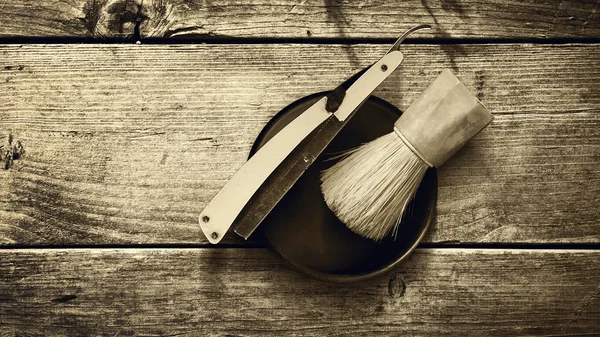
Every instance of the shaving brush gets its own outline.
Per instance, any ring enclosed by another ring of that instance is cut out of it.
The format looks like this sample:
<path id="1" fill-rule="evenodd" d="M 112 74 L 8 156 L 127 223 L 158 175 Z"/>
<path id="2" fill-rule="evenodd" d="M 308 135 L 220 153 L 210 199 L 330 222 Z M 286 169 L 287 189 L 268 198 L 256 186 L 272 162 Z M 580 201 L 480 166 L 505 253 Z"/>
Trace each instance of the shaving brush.
<path id="1" fill-rule="evenodd" d="M 332 212 L 353 232 L 376 241 L 380 240 L 392 232 L 396 232 L 408 205 L 412 200 L 428 168 L 441 166 L 492 120 L 492 115 L 462 83 L 448 70 L 444 70 L 434 81 L 401 116 L 394 125 L 394 131 L 365 144 L 342 155 L 343 158 L 330 168 L 321 173 L 321 188 L 325 201 Z"/>

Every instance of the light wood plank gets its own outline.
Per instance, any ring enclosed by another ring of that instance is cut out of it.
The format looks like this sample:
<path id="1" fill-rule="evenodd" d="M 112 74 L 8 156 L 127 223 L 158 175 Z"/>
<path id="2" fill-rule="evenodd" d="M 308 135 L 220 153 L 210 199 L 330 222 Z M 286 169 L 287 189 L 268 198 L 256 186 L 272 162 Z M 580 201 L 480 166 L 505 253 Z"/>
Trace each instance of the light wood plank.
<path id="1" fill-rule="evenodd" d="M 173 336 L 182 334 L 232 336 L 349 336 L 366 335 L 397 336 L 403 334 L 416 335 L 469 336 L 600 335 L 599 265 L 600 253 L 596 251 L 470 250 L 418 250 L 391 275 L 355 284 L 335 284 L 312 280 L 289 269 L 275 256 L 263 249 L 125 250 L 29 250 L 5 250 L 0 252 L 0 324 L 3 335 L 46 335 Z"/>
<path id="2" fill-rule="evenodd" d="M 70 244 L 207 243 L 197 224 L 197 214 L 246 159 L 251 145 L 266 122 L 284 106 L 305 95 L 329 89 L 379 57 L 385 50 L 385 46 L 289 45 L 181 45 L 177 46 L 119 45 L 70 45 L 22 46 L 0 46 L 0 97 L 0 134 L 7 149 L 9 134 L 24 147 L 25 153 L 0 174 L 0 242 L 7 244 Z M 379 88 L 376 94 L 404 110 L 443 68 L 451 68 L 495 114 L 495 121 L 440 171 L 440 189 L 437 220 L 426 242 L 483 242 L 592 243 L 600 240 L 599 213 L 600 94 L 597 83 L 600 78 L 600 45 L 412 45 L 405 48 L 406 63 Z M 233 235 L 227 237 L 225 243 L 243 243 Z"/>
<path id="3" fill-rule="evenodd" d="M 0 6 L 0 37 L 8 38 L 23 37 L 43 37 L 66 38 L 76 37 L 109 38 L 133 38 L 137 28 L 141 38 L 168 38 L 172 37 L 205 38 L 217 37 L 234 38 L 395 38 L 411 26 L 428 23 L 436 26 L 435 32 L 419 35 L 426 38 L 596 38 L 600 33 L 600 17 L 597 0 L 563 1 L 526 1 L 510 0 L 443 2 L 439 1 L 411 0 L 400 3 L 381 0 L 365 2 L 327 1 L 311 0 L 248 1 L 152 0 L 106 0 L 34 1 L 8 0 Z"/>

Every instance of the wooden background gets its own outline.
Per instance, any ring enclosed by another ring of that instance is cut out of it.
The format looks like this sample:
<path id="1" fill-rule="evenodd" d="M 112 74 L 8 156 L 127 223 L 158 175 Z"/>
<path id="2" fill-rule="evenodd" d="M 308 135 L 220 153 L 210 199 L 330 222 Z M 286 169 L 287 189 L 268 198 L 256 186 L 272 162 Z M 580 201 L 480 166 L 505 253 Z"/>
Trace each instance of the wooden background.
<path id="1" fill-rule="evenodd" d="M 85 335 L 133 336 L 218 335 L 224 336 L 409 335 L 505 336 L 510 335 L 600 335 L 600 1 L 402 1 L 325 1 L 75 0 L 7 0 L 0 6 L 0 336 Z M 276 112 L 299 97 L 331 88 L 382 55 L 398 35 L 415 24 L 434 24 L 434 30 L 417 34 L 404 46 L 405 63 L 374 93 L 404 110 L 443 68 L 449 68 L 488 106 L 496 119 L 439 171 L 439 196 L 436 221 L 424 241 L 408 261 L 388 275 L 360 283 L 331 285 L 295 273 L 257 240 L 246 242 L 230 233 L 219 246 L 210 246 L 196 223 L 199 212 L 245 160 L 256 135 Z"/>

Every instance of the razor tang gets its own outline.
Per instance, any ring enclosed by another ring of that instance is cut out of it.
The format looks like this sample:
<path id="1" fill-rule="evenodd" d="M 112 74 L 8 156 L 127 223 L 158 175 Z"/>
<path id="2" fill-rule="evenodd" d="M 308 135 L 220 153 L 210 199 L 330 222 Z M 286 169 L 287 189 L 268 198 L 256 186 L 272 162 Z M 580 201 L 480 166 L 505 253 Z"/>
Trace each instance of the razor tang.
<path id="1" fill-rule="evenodd" d="M 335 118 L 341 122 L 353 114 L 381 83 L 400 65 L 403 59 L 403 54 L 398 50 L 392 50 L 363 73 L 346 91 L 346 95 L 338 109 L 333 113 L 329 113 L 326 108 L 327 98 L 323 97 L 296 118 L 273 137 L 242 166 L 217 194 L 199 216 L 199 223 L 204 234 L 211 243 L 215 244 L 220 241 L 249 201 L 256 192 L 267 179 L 302 141 L 330 117 Z M 248 235 L 259 225 L 260 219 L 249 232 Z M 275 204 L 266 206 L 271 210 Z"/>

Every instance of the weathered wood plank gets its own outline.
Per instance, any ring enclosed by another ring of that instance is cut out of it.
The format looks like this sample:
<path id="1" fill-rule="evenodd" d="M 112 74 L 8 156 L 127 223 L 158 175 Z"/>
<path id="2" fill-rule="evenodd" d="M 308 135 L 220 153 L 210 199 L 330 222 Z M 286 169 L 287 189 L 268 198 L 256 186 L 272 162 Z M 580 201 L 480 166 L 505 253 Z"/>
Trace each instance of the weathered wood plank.
<path id="1" fill-rule="evenodd" d="M 294 1 L 290 0 L 237 2 L 226 1 L 174 0 L 112 0 L 30 1 L 8 0 L 0 6 L 0 37 L 8 38 L 21 37 L 59 37 L 130 38 L 134 36 L 137 29 L 141 38 L 199 37 L 256 38 L 394 38 L 411 26 L 428 23 L 436 26 L 436 31 L 420 35 L 426 38 L 541 38 L 599 37 L 600 32 L 600 13 L 596 0 L 561 1 L 546 1 L 498 0 L 482 2 L 472 1 L 451 2 L 416 0 L 405 1 L 401 3 L 378 0 L 366 2 L 346 2 L 330 0 Z"/>
<path id="2" fill-rule="evenodd" d="M 29 250 L 0 250 L 0 325 L 3 335 L 100 335 L 173 336 L 182 334 L 243 336 L 366 335 L 398 336 L 402 334 L 419 335 L 469 336 L 600 335 L 599 265 L 600 251 L 476 250 L 418 250 L 391 275 L 355 284 L 333 284 L 312 280 L 289 269 L 275 256 L 263 249 L 125 250 Z"/>
<path id="3" fill-rule="evenodd" d="M 204 2 L 195 1 L 174 0 L 154 10 L 170 13 L 159 20 L 149 20 L 143 28 L 144 36 L 157 37 L 198 34 L 231 37 L 358 38 L 396 38 L 404 31 L 417 24 L 431 24 L 436 27 L 435 31 L 418 35 L 427 38 L 536 38 L 561 37 L 597 37 L 600 32 L 600 18 L 597 1 L 577 1 L 571 2 L 553 1 L 547 2 L 494 0 L 485 2 L 469 1 L 452 2 L 417 0 L 398 2 L 383 1 L 351 2 L 332 0 L 289 1 L 241 3 L 235 6 L 217 2 L 203 7 Z"/>
<path id="4" fill-rule="evenodd" d="M 9 244 L 207 243 L 197 225 L 197 214 L 245 160 L 254 139 L 271 116 L 291 102 L 310 93 L 327 90 L 376 59 L 385 51 L 385 46 L 287 45 L 182 45 L 178 46 L 92 45 L 11 46 L 0 46 L 0 132 L 5 150 L 20 144 L 26 152 L 0 171 L 0 243 Z M 599 204 L 600 102 L 600 46 L 594 45 L 412 45 L 405 48 L 406 62 L 375 94 L 405 109 L 443 68 L 451 68 L 495 114 L 495 121 L 440 171 L 440 190 L 437 221 L 426 241 L 576 243 L 598 242 L 600 238 Z M 232 234 L 225 243 L 242 243 Z"/>

